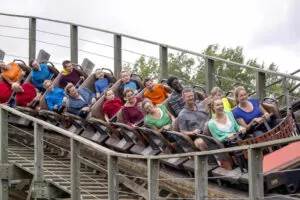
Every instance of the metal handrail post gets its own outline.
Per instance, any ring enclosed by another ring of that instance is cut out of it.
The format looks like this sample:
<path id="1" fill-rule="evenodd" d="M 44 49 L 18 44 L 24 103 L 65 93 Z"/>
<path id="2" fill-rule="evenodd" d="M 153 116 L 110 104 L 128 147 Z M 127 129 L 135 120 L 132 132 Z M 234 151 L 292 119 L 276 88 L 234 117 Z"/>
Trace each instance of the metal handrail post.
<path id="1" fill-rule="evenodd" d="M 288 88 L 288 86 L 286 78 L 283 78 L 282 83 L 282 89 L 285 97 L 284 100 L 283 104 L 284 102 L 286 105 L 287 112 L 289 112 L 289 110 L 291 107 L 290 96 Z"/>
<path id="2" fill-rule="evenodd" d="M 1 165 L 9 163 L 8 162 L 8 151 L 7 153 L 8 147 L 8 112 L 4 109 L 0 109 L 0 163 Z M 8 179 L 3 179 L 3 177 L 0 181 L 0 199 L 3 200 L 8 200 L 9 195 L 8 186 Z"/>
<path id="3" fill-rule="evenodd" d="M 159 197 L 159 160 L 157 159 L 152 159 L 148 158 L 147 160 L 147 164 L 148 176 L 147 175 L 148 183 L 148 200 L 157 200 Z"/>
<path id="4" fill-rule="evenodd" d="M 205 77 L 206 89 L 207 93 L 211 93 L 210 92 L 212 89 L 215 83 L 214 82 L 214 63 L 215 61 L 211 59 L 207 58 L 205 58 Z"/>
<path id="5" fill-rule="evenodd" d="M 256 94 L 258 94 L 258 99 L 262 100 L 266 95 L 265 86 L 266 88 L 266 74 L 263 72 L 256 72 Z"/>
<path id="6" fill-rule="evenodd" d="M 74 25 L 70 25 L 70 48 L 71 62 L 74 63 L 78 63 L 78 26 Z"/>
<path id="7" fill-rule="evenodd" d="M 43 138 L 44 130 L 43 126 L 35 122 L 34 123 L 34 156 L 35 164 L 34 177 L 34 181 L 37 182 L 42 182 L 44 181 L 43 170 L 44 150 L 43 152 Z"/>
<path id="8" fill-rule="evenodd" d="M 73 139 L 70 139 L 71 145 L 71 194 L 72 200 L 79 200 L 81 199 L 80 194 L 80 160 L 78 156 L 80 155 L 80 142 L 77 141 Z"/>
<path id="9" fill-rule="evenodd" d="M 249 200 L 256 200 L 263 199 L 264 193 L 264 187 L 263 168 L 263 153 L 261 148 L 256 148 L 258 149 L 250 148 L 252 149 L 248 149 L 248 167 L 249 195 Z"/>
<path id="10" fill-rule="evenodd" d="M 29 58 L 28 63 L 31 59 L 35 59 L 36 55 L 36 18 L 29 18 L 29 55 L 28 60 Z"/>
<path id="11" fill-rule="evenodd" d="M 114 74 L 117 79 L 120 79 L 122 68 L 122 37 L 120 35 L 116 35 L 115 33 L 114 38 Z"/>
<path id="12" fill-rule="evenodd" d="M 194 161 L 195 169 L 195 200 L 207 200 L 208 198 L 208 156 L 195 156 L 195 163 Z"/>
<path id="13" fill-rule="evenodd" d="M 108 199 L 111 200 L 118 200 L 118 190 L 119 186 L 118 175 L 117 175 L 119 170 L 118 163 L 118 157 L 110 155 L 108 155 L 107 163 L 108 177 Z"/>
<path id="14" fill-rule="evenodd" d="M 160 75 L 161 80 L 164 79 L 168 78 L 168 48 L 165 46 L 160 45 L 159 48 L 159 52 L 160 66 L 161 70 Z"/>

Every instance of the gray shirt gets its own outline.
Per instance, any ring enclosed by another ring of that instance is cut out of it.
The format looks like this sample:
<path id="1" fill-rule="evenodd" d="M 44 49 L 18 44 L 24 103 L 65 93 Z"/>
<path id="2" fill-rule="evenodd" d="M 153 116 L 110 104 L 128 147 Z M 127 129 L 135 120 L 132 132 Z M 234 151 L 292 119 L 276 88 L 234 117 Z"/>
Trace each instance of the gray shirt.
<path id="1" fill-rule="evenodd" d="M 181 93 L 177 93 L 176 91 L 173 91 L 169 97 L 168 99 L 168 103 L 174 112 L 175 113 L 175 117 L 179 115 L 180 111 L 184 108 L 185 103 L 184 101 Z M 198 101 L 199 101 L 198 95 L 194 92 L 195 98 L 196 103 Z"/>
<path id="2" fill-rule="evenodd" d="M 195 105 L 197 108 L 197 110 L 190 110 L 185 107 L 182 110 L 179 114 L 178 118 L 179 128 L 180 132 L 193 131 L 196 129 L 202 130 L 200 131 L 203 132 L 205 123 L 209 120 L 210 116 L 209 114 L 201 104 L 195 104 Z"/>

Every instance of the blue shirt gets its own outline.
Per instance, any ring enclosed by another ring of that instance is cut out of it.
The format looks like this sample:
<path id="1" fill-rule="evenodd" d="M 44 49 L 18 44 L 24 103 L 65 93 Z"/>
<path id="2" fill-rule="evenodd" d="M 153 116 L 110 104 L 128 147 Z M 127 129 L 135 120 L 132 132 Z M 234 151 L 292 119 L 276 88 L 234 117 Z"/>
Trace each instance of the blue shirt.
<path id="1" fill-rule="evenodd" d="M 97 80 L 94 85 L 95 85 L 96 94 L 97 93 L 98 93 L 102 94 L 105 90 L 106 89 L 109 87 L 109 80 L 106 78 L 105 78 L 101 80 Z"/>
<path id="2" fill-rule="evenodd" d="M 63 99 L 65 96 L 64 90 L 60 88 L 58 88 L 54 86 L 53 87 L 53 91 L 47 91 L 46 98 L 46 102 L 49 110 L 53 110 L 53 109 L 56 104 L 58 107 L 59 108 L 62 104 Z"/>
<path id="3" fill-rule="evenodd" d="M 137 89 L 141 89 L 140 88 L 138 84 L 135 80 L 130 80 L 129 82 L 125 84 L 122 82 L 122 83 L 119 90 L 120 92 L 120 98 L 123 99 L 123 93 L 126 88 L 130 88 L 134 91 L 139 90 Z"/>
<path id="4" fill-rule="evenodd" d="M 91 101 L 95 96 L 96 95 L 89 90 L 90 89 L 84 88 L 79 88 L 78 90 L 79 96 L 80 94 L 82 98 L 74 98 L 69 95 L 68 101 L 67 103 L 67 107 L 70 113 L 77 115 L 80 115 L 81 110 L 83 107 L 87 107 L 91 105 Z"/>
<path id="5" fill-rule="evenodd" d="M 126 88 L 130 88 L 134 91 L 138 90 L 136 83 L 133 81 L 129 81 L 128 83 L 124 84 L 124 91 Z"/>
<path id="6" fill-rule="evenodd" d="M 48 68 L 46 64 L 40 64 L 41 71 L 36 70 L 32 70 L 31 75 L 31 80 L 33 85 L 41 91 L 44 91 L 43 84 L 45 80 L 50 80 L 53 74 Z"/>
<path id="7" fill-rule="evenodd" d="M 258 117 L 262 117 L 263 114 L 259 106 L 260 104 L 258 100 L 250 97 L 248 101 L 252 104 L 253 108 L 254 109 L 250 112 L 246 112 L 239 107 L 237 106 L 232 112 L 236 120 L 240 118 L 244 120 L 246 124 L 249 124 L 252 120 L 253 119 Z"/>

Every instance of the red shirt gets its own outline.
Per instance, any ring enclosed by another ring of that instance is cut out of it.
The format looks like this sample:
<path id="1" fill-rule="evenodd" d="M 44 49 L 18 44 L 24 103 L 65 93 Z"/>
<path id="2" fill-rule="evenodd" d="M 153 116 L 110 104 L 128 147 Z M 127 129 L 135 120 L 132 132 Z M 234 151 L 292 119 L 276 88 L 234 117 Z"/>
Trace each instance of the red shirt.
<path id="1" fill-rule="evenodd" d="M 0 82 L 0 93 L 1 91 L 0 100 L 1 105 L 2 103 L 6 103 L 9 99 L 12 93 L 11 86 L 5 82 Z"/>
<path id="2" fill-rule="evenodd" d="M 106 100 L 104 104 L 103 103 L 102 111 L 103 113 L 108 115 L 109 117 L 110 118 L 114 116 L 120 109 L 122 106 L 123 105 L 121 100 L 117 97 L 116 97 L 111 101 Z"/>
<path id="3" fill-rule="evenodd" d="M 144 118 L 144 116 L 142 112 L 140 110 L 138 106 L 139 103 L 142 102 L 143 99 L 139 97 L 136 97 L 136 104 L 134 106 L 126 107 L 125 106 L 122 108 L 123 114 L 124 119 L 125 123 L 130 125 L 140 121 L 140 120 Z"/>
<path id="4" fill-rule="evenodd" d="M 27 106 L 28 102 L 29 103 L 35 98 L 36 94 L 35 88 L 34 85 L 33 85 L 29 83 L 24 83 L 22 86 L 22 87 L 24 91 L 25 92 L 19 93 L 17 93 L 16 96 L 16 102 L 18 106 Z"/>

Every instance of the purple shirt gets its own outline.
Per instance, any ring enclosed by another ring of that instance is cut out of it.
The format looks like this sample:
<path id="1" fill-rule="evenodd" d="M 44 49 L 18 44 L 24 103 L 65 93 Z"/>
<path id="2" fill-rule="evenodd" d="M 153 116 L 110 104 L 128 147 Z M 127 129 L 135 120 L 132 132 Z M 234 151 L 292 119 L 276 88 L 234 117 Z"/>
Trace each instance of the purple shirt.
<path id="1" fill-rule="evenodd" d="M 80 79 L 80 75 L 77 71 L 73 69 L 73 70 L 70 74 L 66 75 L 61 75 L 59 86 L 61 88 L 65 88 L 65 87 L 68 83 L 72 83 L 73 85 L 77 85 L 76 84 Z"/>

